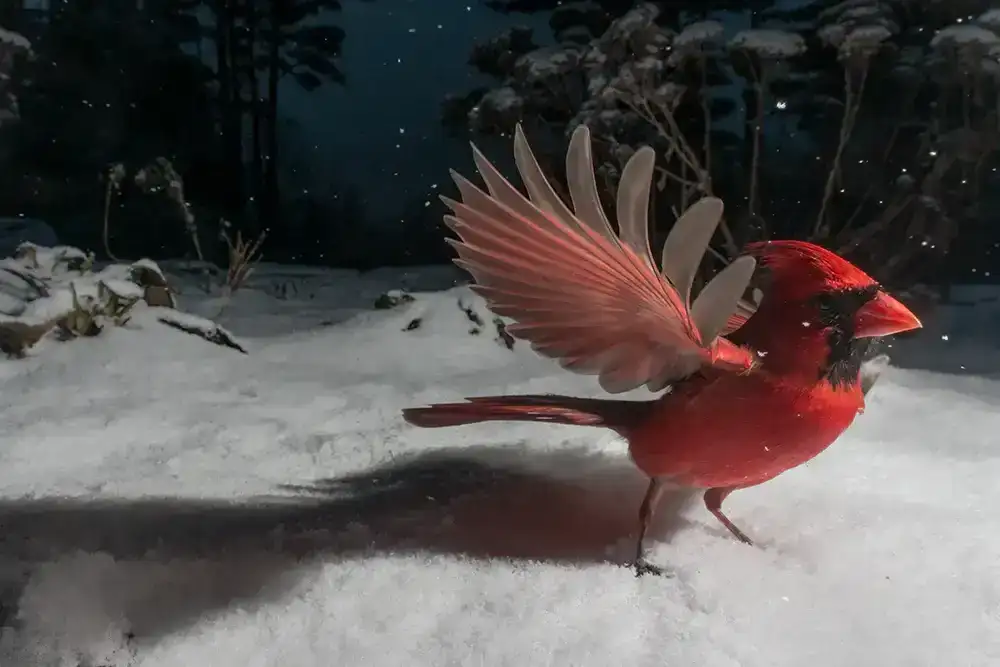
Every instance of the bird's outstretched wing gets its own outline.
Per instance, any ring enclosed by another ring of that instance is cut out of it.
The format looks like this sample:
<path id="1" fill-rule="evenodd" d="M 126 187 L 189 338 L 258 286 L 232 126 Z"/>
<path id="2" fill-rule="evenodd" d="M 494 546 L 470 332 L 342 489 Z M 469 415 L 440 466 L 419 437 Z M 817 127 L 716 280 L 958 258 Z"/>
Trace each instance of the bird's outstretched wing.
<path id="1" fill-rule="evenodd" d="M 515 320 L 506 330 L 545 356 L 557 359 L 568 370 L 597 376 L 602 387 L 613 394 L 645 385 L 655 392 L 706 365 L 742 371 L 754 366 L 754 354 L 719 336 L 729 325 L 756 265 L 752 257 L 740 257 L 719 274 L 691 301 L 694 276 L 723 213 L 723 201 L 707 197 L 694 204 L 677 220 L 662 249 L 662 275 L 651 256 L 648 234 L 648 206 L 655 159 L 654 150 L 644 146 L 633 155 L 622 172 L 615 205 L 619 232 L 615 234 L 599 202 L 588 129 L 583 124 L 573 133 L 566 158 L 567 180 L 572 210 L 559 198 L 539 166 L 519 126 L 515 134 L 514 155 L 528 197 L 523 196 L 473 145 L 474 157 L 488 193 L 453 171 L 463 201 L 443 198 L 453 213 L 444 219 L 461 240 L 451 241 L 460 257 L 455 262 L 475 277 L 474 290 L 485 298 L 493 312 Z"/>

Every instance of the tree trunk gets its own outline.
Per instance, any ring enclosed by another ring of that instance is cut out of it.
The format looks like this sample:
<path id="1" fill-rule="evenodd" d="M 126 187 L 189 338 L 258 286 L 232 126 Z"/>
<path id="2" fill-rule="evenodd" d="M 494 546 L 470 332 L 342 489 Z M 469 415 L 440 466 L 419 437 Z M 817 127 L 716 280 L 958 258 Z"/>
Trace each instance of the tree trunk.
<path id="1" fill-rule="evenodd" d="M 242 46 L 245 50 L 245 68 L 249 91 L 249 102 L 247 107 L 250 115 L 252 142 L 250 185 L 250 198 L 252 202 L 250 209 L 252 217 L 250 222 L 255 237 L 261 228 L 267 214 L 266 198 L 263 188 L 265 166 L 261 132 L 261 92 L 258 78 L 256 57 L 259 32 L 259 18 L 256 4 L 251 0 L 246 0 L 246 40 Z"/>
<path id="2" fill-rule="evenodd" d="M 238 98 L 238 87 L 232 64 L 232 44 L 234 24 L 234 15 L 231 4 L 233 0 L 217 0 L 215 8 L 215 41 L 219 95 L 220 128 L 223 158 L 223 163 L 228 173 L 222 179 L 222 185 L 226 193 L 225 197 L 227 212 L 231 215 L 240 211 L 244 202 L 242 144 Z"/>
<path id="3" fill-rule="evenodd" d="M 267 207 L 266 214 L 266 223 L 271 224 L 276 220 L 281 200 L 280 196 L 278 175 L 279 163 L 278 109 L 280 70 L 280 51 L 282 44 L 282 36 L 278 17 L 280 10 L 279 3 L 284 0 L 271 0 L 271 15 L 269 40 L 268 79 L 266 104 L 267 132 L 265 185 Z"/>

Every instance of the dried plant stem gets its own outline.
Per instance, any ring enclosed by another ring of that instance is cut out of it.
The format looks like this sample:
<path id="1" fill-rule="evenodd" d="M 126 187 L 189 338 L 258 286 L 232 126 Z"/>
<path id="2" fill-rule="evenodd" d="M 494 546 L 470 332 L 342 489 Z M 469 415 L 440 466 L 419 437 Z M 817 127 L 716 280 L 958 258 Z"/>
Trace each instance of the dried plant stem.
<path id="1" fill-rule="evenodd" d="M 853 251 L 882 230 L 888 227 L 890 223 L 898 217 L 916 198 L 912 195 L 907 195 L 891 203 L 878 217 L 859 229 L 837 249 L 838 254 L 846 255 Z"/>
<path id="2" fill-rule="evenodd" d="M 229 239 L 228 235 L 223 235 L 228 245 L 229 265 L 227 270 L 226 291 L 231 295 L 243 286 L 253 270 L 254 266 L 260 259 L 260 248 L 266 236 L 266 231 L 262 231 L 252 243 L 248 243 L 243 240 L 242 232 L 237 231 L 235 244 Z"/>
<path id="3" fill-rule="evenodd" d="M 675 173 L 663 167 L 657 166 L 654 171 L 662 177 L 673 181 L 684 187 L 691 188 L 699 188 L 700 184 L 697 182 Z"/>
<path id="4" fill-rule="evenodd" d="M 121 260 L 113 254 L 110 248 L 109 220 L 111 199 L 114 189 L 114 183 L 109 179 L 106 185 L 103 220 L 103 230 L 102 237 L 105 253 L 111 260 L 117 262 Z"/>
<path id="5" fill-rule="evenodd" d="M 185 198 L 183 182 L 179 178 L 171 179 L 167 190 L 169 198 L 174 202 L 183 221 L 186 229 L 191 239 L 197 257 L 200 262 L 205 262 L 205 260 L 197 230 L 195 218 Z"/>
<path id="6" fill-rule="evenodd" d="M 169 200 L 173 203 L 182 222 L 192 242 L 196 256 L 203 269 L 203 273 L 205 280 L 204 288 L 206 292 L 211 292 L 211 272 L 208 268 L 201 245 L 195 217 L 185 197 L 185 193 L 183 179 L 169 160 L 163 157 L 158 157 L 151 163 L 138 172 L 135 177 L 135 182 L 148 193 L 164 190 Z"/>
<path id="7" fill-rule="evenodd" d="M 865 193 L 852 213 L 839 231 L 839 235 L 847 234 L 860 213 L 868 202 L 878 183 L 873 180 L 866 189 Z M 880 165 L 887 165 L 898 140 L 904 123 L 895 123 L 881 155 Z M 900 116 L 905 117 L 910 115 L 906 112 L 911 110 L 918 92 L 917 88 L 913 90 L 903 105 Z"/>
<path id="8" fill-rule="evenodd" d="M 703 164 L 706 177 L 709 181 L 709 189 L 711 189 L 712 169 L 712 121 L 707 69 L 707 57 L 702 53 L 699 58 L 700 84 L 700 98 L 703 120 Z"/>
<path id="9" fill-rule="evenodd" d="M 826 214 L 840 170 L 843 154 L 851 135 L 864 92 L 869 68 L 869 62 L 867 58 L 862 64 L 860 81 L 856 92 L 852 80 L 852 67 L 846 64 L 844 70 L 845 92 L 845 106 L 842 118 L 837 148 L 827 178 L 819 212 L 815 221 L 812 235 L 814 239 L 820 237 L 825 221 Z"/>
<path id="10" fill-rule="evenodd" d="M 653 128 L 661 138 L 668 143 L 668 151 L 664 157 L 667 163 L 676 155 L 679 159 L 685 173 L 689 171 L 695 173 L 696 179 L 687 178 L 684 173 L 678 175 L 665 167 L 659 168 L 658 173 L 680 184 L 684 190 L 682 197 L 682 209 L 687 207 L 689 194 L 688 187 L 693 192 L 699 192 L 706 196 L 713 196 L 713 188 L 711 176 L 702 164 L 698 156 L 682 132 L 670 107 L 665 103 L 653 104 L 649 101 L 649 95 L 640 92 L 618 95 L 622 103 Z M 738 253 L 738 247 L 726 220 L 722 220 L 719 229 L 722 234 L 727 252 L 734 258 Z"/>
<path id="11" fill-rule="evenodd" d="M 764 105 L 764 92 L 766 88 L 766 83 L 762 77 L 755 80 L 753 85 L 755 97 L 755 116 L 753 124 L 752 155 L 749 193 L 748 212 L 751 217 L 756 217 L 758 210 L 759 173 L 762 148 Z"/>
<path id="12" fill-rule="evenodd" d="M 679 149 L 684 164 L 697 175 L 698 190 L 705 196 L 710 196 L 714 195 L 711 174 L 700 164 L 697 154 L 688 142 L 675 118 L 673 111 L 664 105 L 660 105 L 659 110 L 663 117 L 666 125 L 658 124 L 660 134 L 671 140 Z M 738 255 L 739 249 L 727 222 L 724 218 L 719 225 L 719 229 L 723 236 L 726 249 L 731 257 Z M 689 202 L 685 201 L 685 208 Z"/>
<path id="13" fill-rule="evenodd" d="M 230 299 L 237 291 L 243 287 L 254 269 L 254 265 L 258 263 L 261 257 L 260 250 L 266 235 L 266 230 L 261 232 L 252 243 L 245 242 L 241 232 L 237 230 L 235 243 L 224 229 L 229 224 L 223 221 L 224 227 L 220 234 L 221 238 L 225 241 L 228 251 L 228 265 L 225 284 L 223 288 L 224 301 L 213 317 L 214 320 L 220 318 L 230 303 Z"/>
<path id="14" fill-rule="evenodd" d="M 120 261 L 112 252 L 110 248 L 110 228 L 109 223 L 111 202 L 114 193 L 120 192 L 121 183 L 125 176 L 125 169 L 123 165 L 119 163 L 111 166 L 104 175 L 106 183 L 103 220 L 103 229 L 102 238 L 105 252 L 112 261 Z"/>

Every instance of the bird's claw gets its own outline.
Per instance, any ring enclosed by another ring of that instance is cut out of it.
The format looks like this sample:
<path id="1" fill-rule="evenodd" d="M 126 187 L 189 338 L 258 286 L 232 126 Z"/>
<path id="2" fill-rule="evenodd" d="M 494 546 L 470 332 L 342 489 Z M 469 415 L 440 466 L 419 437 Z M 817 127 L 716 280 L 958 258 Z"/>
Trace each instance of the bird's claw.
<path id="1" fill-rule="evenodd" d="M 633 564 L 635 575 L 638 578 L 645 575 L 666 576 L 671 576 L 665 568 L 650 563 L 644 559 L 638 559 Z"/>

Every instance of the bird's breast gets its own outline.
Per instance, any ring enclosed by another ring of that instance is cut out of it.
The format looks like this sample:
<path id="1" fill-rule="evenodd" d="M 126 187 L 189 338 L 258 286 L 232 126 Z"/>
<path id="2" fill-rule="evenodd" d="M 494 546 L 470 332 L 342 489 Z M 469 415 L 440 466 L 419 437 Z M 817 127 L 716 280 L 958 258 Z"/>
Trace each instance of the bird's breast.
<path id="1" fill-rule="evenodd" d="M 728 374 L 713 378 L 699 378 L 664 396 L 649 418 L 629 435 L 630 453 L 637 466 L 650 476 L 668 477 L 679 483 L 702 488 L 752 486 L 808 461 L 830 446 L 852 422 L 863 405 L 863 397 L 858 386 L 834 389 L 826 382 L 808 385 L 785 382 L 764 376 L 736 376 Z"/>

